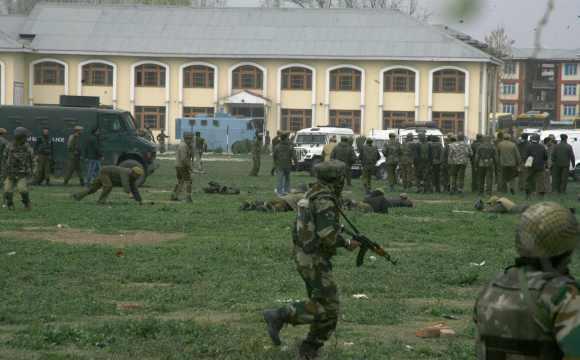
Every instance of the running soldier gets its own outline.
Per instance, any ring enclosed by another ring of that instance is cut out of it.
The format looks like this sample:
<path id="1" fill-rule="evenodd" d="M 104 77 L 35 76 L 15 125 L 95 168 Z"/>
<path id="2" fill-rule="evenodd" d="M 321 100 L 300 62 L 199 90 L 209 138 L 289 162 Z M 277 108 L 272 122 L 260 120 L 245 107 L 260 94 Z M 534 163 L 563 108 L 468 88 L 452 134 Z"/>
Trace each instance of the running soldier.
<path id="1" fill-rule="evenodd" d="M 127 168 L 119 166 L 115 166 L 111 165 L 102 167 L 98 176 L 89 186 L 89 188 L 79 193 L 73 194 L 73 198 L 80 202 L 83 198 L 96 192 L 102 188 L 102 191 L 97 204 L 102 205 L 106 205 L 106 200 L 112 189 L 114 183 L 120 183 L 126 193 L 131 194 L 133 199 L 141 205 L 142 203 L 142 199 L 138 190 L 137 181 L 140 177 L 144 175 L 144 171 L 142 167 L 138 166 L 131 168 Z"/>
<path id="2" fill-rule="evenodd" d="M 4 151 L 4 157 L 2 173 L 4 177 L 4 202 L 9 210 L 14 210 L 13 194 L 16 189 L 20 194 L 22 202 L 27 210 L 31 210 L 31 203 L 28 188 L 28 182 L 33 175 L 34 163 L 34 155 L 32 147 L 26 142 L 29 132 L 26 128 L 18 127 L 14 131 L 14 140 L 7 147 Z"/>

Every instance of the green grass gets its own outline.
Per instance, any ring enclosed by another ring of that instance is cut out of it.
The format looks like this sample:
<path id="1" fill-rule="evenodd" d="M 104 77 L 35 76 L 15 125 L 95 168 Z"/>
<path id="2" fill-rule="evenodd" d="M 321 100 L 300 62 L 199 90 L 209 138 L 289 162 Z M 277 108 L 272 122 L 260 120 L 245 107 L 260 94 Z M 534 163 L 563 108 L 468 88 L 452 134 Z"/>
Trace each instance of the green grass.
<path id="1" fill-rule="evenodd" d="M 240 201 L 250 199 L 270 199 L 276 179 L 268 175 L 272 163 L 264 157 L 261 177 L 247 178 L 251 163 L 242 161 L 206 161 L 207 174 L 194 176 L 194 204 L 172 203 L 167 201 L 174 184 L 173 162 L 166 160 L 142 190 L 146 205 L 138 206 L 117 188 L 111 196 L 111 206 L 98 207 L 95 195 L 79 203 L 70 200 L 69 194 L 79 188 L 58 186 L 33 188 L 33 211 L 1 212 L 0 223 L 0 359 L 293 359 L 296 344 L 308 331 L 305 327 L 285 328 L 283 332 L 286 347 L 277 350 L 271 346 L 259 314 L 264 308 L 280 306 L 284 300 L 304 298 L 305 290 L 292 262 L 290 232 L 293 213 L 271 214 L 238 211 Z M 336 335 L 326 344 L 323 359 L 473 359 L 473 327 L 471 323 L 471 311 L 478 289 L 514 258 L 513 241 L 517 216 L 476 213 L 457 213 L 452 210 L 473 210 L 474 196 L 457 197 L 410 194 L 419 201 L 415 209 L 393 209 L 389 215 L 349 213 L 355 224 L 373 239 L 386 245 L 400 263 L 396 268 L 381 259 L 366 262 L 363 268 L 355 268 L 355 255 L 342 250 L 335 259 L 335 273 L 341 294 L 341 318 Z M 144 244 L 71 244 L 27 238 L 29 232 L 46 234 L 57 230 L 57 224 L 116 237 L 121 232 L 147 231 L 161 233 L 185 233 L 182 239 Z M 457 333 L 456 337 L 426 340 L 415 338 L 416 329 L 439 321 L 446 321 Z M 207 195 L 200 190 L 210 179 L 241 187 L 240 196 Z M 293 184 L 313 181 L 305 174 L 293 174 Z M 351 196 L 360 199 L 362 184 L 355 179 Z M 556 199 L 571 207 L 576 205 L 574 197 Z M 369 300 L 356 300 L 352 294 L 365 293 Z M 132 309 L 120 309 L 118 304 L 135 304 Z M 485 260 L 486 264 L 480 268 L 469 264 Z M 445 320 L 444 315 L 453 315 L 460 320 Z M 578 188 L 573 183 L 569 192 L 573 195 Z M 125 256 L 115 256 L 121 247 Z M 521 194 L 514 199 L 523 202 Z"/>

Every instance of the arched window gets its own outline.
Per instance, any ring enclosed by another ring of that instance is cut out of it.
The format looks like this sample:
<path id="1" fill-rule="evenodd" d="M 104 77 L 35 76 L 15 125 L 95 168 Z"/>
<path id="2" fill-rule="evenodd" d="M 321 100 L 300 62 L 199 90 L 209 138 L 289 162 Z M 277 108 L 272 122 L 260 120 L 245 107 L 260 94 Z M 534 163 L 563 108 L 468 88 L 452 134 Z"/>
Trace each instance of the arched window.
<path id="1" fill-rule="evenodd" d="M 165 67 L 157 64 L 143 64 L 135 67 L 135 86 L 142 87 L 165 87 L 166 69 Z"/>
<path id="2" fill-rule="evenodd" d="M 184 88 L 214 88 L 214 69 L 208 66 L 200 65 L 192 65 L 183 69 L 183 84 Z"/>
<path id="3" fill-rule="evenodd" d="M 91 63 L 85 64 L 82 68 L 82 82 L 83 86 L 113 86 L 113 66 L 107 64 L 101 63 Z"/>
<path id="4" fill-rule="evenodd" d="M 453 69 L 445 69 L 433 73 L 433 92 L 454 93 L 465 93 L 465 73 L 461 71 Z"/>
<path id="5" fill-rule="evenodd" d="M 254 66 L 250 65 L 242 65 L 233 70 L 232 75 L 232 85 L 233 89 L 262 89 L 263 85 L 263 74 L 262 70 Z"/>
<path id="6" fill-rule="evenodd" d="M 361 91 L 361 72 L 355 69 L 349 68 L 341 68 L 330 71 L 330 91 Z"/>
<path id="7" fill-rule="evenodd" d="M 49 61 L 34 64 L 34 85 L 64 85 L 65 79 L 65 68 L 62 64 L 55 62 Z"/>
<path id="8" fill-rule="evenodd" d="M 312 70 L 302 67 L 291 67 L 282 70 L 281 85 L 283 90 L 312 90 Z"/>
<path id="9" fill-rule="evenodd" d="M 387 71 L 384 74 L 384 92 L 415 92 L 415 72 L 407 69 L 400 68 Z"/>

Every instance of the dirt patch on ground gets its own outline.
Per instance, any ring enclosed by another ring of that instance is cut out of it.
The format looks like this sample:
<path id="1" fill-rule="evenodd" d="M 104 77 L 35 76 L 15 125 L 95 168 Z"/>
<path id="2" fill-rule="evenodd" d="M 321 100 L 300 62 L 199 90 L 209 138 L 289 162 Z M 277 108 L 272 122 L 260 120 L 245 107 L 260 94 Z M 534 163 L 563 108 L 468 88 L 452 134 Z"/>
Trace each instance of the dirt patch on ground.
<path id="1" fill-rule="evenodd" d="M 0 232 L 0 237 L 12 238 L 26 240 L 42 240 L 72 244 L 102 244 L 118 246 L 120 245 L 143 244 L 157 244 L 163 242 L 182 239 L 186 235 L 183 233 L 162 233 L 147 231 L 128 232 L 123 232 L 115 234 L 102 234 L 89 230 L 85 230 L 70 228 L 59 228 L 53 229 L 38 227 L 28 227 L 21 230 Z"/>

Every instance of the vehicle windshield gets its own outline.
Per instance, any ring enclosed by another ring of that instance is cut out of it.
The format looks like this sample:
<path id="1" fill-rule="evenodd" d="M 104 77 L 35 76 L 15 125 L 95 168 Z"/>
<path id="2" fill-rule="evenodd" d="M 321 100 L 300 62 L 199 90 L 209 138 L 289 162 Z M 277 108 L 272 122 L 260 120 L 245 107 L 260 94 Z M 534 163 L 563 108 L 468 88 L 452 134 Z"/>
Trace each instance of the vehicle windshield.
<path id="1" fill-rule="evenodd" d="M 122 114 L 122 117 L 125 123 L 126 128 L 128 129 L 135 130 L 135 121 L 131 114 L 128 112 Z"/>
<path id="2" fill-rule="evenodd" d="M 326 142 L 326 135 L 320 134 L 298 134 L 295 141 L 296 144 L 314 144 L 318 145 L 327 143 Z"/>

